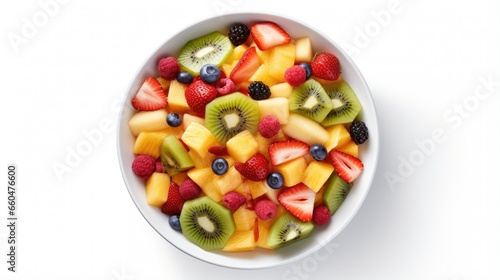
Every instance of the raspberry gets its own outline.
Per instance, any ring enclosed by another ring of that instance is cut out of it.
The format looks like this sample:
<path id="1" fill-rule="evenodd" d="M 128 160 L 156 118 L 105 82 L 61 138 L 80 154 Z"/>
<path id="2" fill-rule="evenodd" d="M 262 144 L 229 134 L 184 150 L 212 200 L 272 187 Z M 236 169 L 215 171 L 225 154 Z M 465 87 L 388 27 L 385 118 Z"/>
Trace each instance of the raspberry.
<path id="1" fill-rule="evenodd" d="M 249 85 L 248 89 L 248 93 L 252 99 L 257 100 L 263 100 L 269 98 L 271 94 L 270 89 L 267 85 L 260 81 L 254 81 Z"/>
<path id="2" fill-rule="evenodd" d="M 295 65 L 285 71 L 285 79 L 290 85 L 294 86 L 298 86 L 304 82 L 306 81 L 306 72 L 304 68 L 298 65 Z"/>
<path id="3" fill-rule="evenodd" d="M 277 206 L 271 200 L 267 199 L 262 199 L 258 201 L 257 201 L 254 207 L 257 217 L 263 221 L 272 219 L 276 214 L 277 210 Z"/>
<path id="4" fill-rule="evenodd" d="M 156 168 L 155 172 L 162 173 L 164 173 L 164 169 L 163 165 L 161 161 L 156 161 Z"/>
<path id="5" fill-rule="evenodd" d="M 360 121 L 353 121 L 350 127 L 350 135 L 354 142 L 358 145 L 364 143 L 368 138 L 368 130 L 365 123 Z"/>
<path id="6" fill-rule="evenodd" d="M 237 192 L 232 191 L 227 193 L 222 197 L 222 204 L 232 211 L 235 211 L 244 204 L 246 203 L 246 197 L 241 194 Z"/>
<path id="7" fill-rule="evenodd" d="M 261 120 L 258 126 L 258 130 L 261 135 L 266 138 L 270 138 L 276 135 L 280 130 L 280 123 L 278 119 L 273 115 L 268 115 L 261 119 Z"/>
<path id="8" fill-rule="evenodd" d="M 193 199 L 198 197 L 199 196 L 201 192 L 201 188 L 193 181 L 189 178 L 188 178 L 182 182 L 179 188 L 179 191 L 180 195 L 185 201 Z"/>
<path id="9" fill-rule="evenodd" d="M 323 225 L 327 223 L 330 220 L 331 216 L 331 215 L 327 207 L 325 206 L 319 206 L 315 208 L 313 212 L 313 220 L 314 224 L 319 225 Z"/>
<path id="10" fill-rule="evenodd" d="M 145 179 L 149 178 L 155 171 L 156 169 L 156 162 L 154 158 L 148 155 L 142 154 L 144 155 L 138 155 L 134 160 L 132 164 L 132 169 L 135 174 L 139 177 Z"/>
<path id="11" fill-rule="evenodd" d="M 218 95 L 226 95 L 232 93 L 236 91 L 236 86 L 232 80 L 228 78 L 222 78 L 216 83 L 215 87 L 217 91 Z"/>
<path id="12" fill-rule="evenodd" d="M 177 75 L 180 71 L 180 67 L 178 62 L 176 58 L 172 57 L 168 57 L 166 58 L 162 58 L 158 63 L 158 72 L 161 77 L 167 80 L 171 80 L 176 79 Z"/>
<path id="13" fill-rule="evenodd" d="M 231 42 L 234 46 L 237 46 L 243 44 L 248 38 L 250 34 L 250 30 L 246 25 L 242 24 L 234 24 L 230 29 L 228 36 Z"/>

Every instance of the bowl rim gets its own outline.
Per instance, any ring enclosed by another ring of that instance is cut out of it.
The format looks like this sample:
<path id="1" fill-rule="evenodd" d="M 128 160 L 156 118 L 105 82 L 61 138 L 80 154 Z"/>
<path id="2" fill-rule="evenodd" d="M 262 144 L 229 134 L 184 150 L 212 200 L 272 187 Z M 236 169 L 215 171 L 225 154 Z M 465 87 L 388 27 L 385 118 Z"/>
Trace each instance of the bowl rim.
<path id="1" fill-rule="evenodd" d="M 216 266 L 239 270 L 251 270 L 271 268 L 286 265 L 306 257 L 317 251 L 327 244 L 333 241 L 352 221 L 357 214 L 364 203 L 369 192 L 373 184 L 374 179 L 379 163 L 380 141 L 376 106 L 372 94 L 364 77 L 357 66 L 352 59 L 342 47 L 319 29 L 311 26 L 299 19 L 278 13 L 272 13 L 261 11 L 234 11 L 219 15 L 210 16 L 199 20 L 193 21 L 168 37 L 152 52 L 143 60 L 139 67 L 135 72 L 125 91 L 122 96 L 119 110 L 117 116 L 117 129 L 116 133 L 117 147 L 116 145 L 122 179 L 135 206 L 142 216 L 148 223 L 163 239 L 182 252 L 196 259 Z M 265 265 L 258 265 L 242 267 L 213 261 L 210 259 L 205 259 L 182 248 L 167 238 L 152 222 L 140 208 L 138 198 L 133 194 L 125 172 L 130 172 L 125 169 L 121 148 L 121 145 L 122 117 L 124 113 L 126 101 L 136 79 L 142 73 L 149 60 L 163 48 L 171 40 L 187 30 L 199 25 L 226 16 L 232 16 L 259 17 L 266 18 L 270 17 L 279 18 L 286 21 L 291 21 L 303 26 L 308 29 L 312 30 L 325 39 L 330 44 L 347 60 L 361 82 L 362 86 L 367 93 L 366 97 L 373 112 L 374 119 L 369 131 L 375 131 L 376 133 L 370 133 L 371 151 L 373 159 L 373 171 L 366 180 L 367 187 L 360 198 L 359 203 L 351 210 L 348 218 L 337 231 L 330 235 L 327 240 L 303 251 L 295 256 L 282 260 L 277 263 L 273 263 Z"/>

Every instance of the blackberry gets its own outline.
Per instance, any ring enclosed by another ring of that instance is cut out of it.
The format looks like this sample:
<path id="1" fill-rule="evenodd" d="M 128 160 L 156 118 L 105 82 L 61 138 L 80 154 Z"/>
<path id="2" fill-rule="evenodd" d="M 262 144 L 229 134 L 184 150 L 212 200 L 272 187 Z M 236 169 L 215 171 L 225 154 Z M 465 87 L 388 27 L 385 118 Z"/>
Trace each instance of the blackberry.
<path id="1" fill-rule="evenodd" d="M 244 43 L 248 38 L 250 34 L 250 30 L 246 25 L 242 24 L 234 24 L 230 29 L 228 36 L 231 42 L 234 46 L 238 46 Z"/>
<path id="2" fill-rule="evenodd" d="M 353 121 L 350 127 L 350 135 L 354 142 L 359 145 L 360 144 L 364 143 L 368 138 L 368 130 L 364 122 L 358 121 Z"/>
<path id="3" fill-rule="evenodd" d="M 261 100 L 269 98 L 271 94 L 269 87 L 267 85 L 260 81 L 255 81 L 250 84 L 248 88 L 248 92 L 251 98 L 255 100 Z"/>

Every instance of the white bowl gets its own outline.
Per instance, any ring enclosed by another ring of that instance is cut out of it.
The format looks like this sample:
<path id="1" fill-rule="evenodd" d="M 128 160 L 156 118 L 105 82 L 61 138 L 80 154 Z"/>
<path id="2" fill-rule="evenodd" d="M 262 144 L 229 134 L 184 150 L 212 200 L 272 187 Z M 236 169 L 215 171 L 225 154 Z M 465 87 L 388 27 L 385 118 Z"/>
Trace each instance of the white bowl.
<path id="1" fill-rule="evenodd" d="M 236 13 L 204 20 L 181 31 L 165 42 L 140 68 L 124 97 L 122 109 L 119 114 L 119 122 L 117 139 L 119 160 L 122 173 L 125 184 L 134 202 L 141 213 L 154 229 L 169 242 L 180 250 L 196 258 L 209 263 L 225 267 L 241 269 L 254 269 L 267 268 L 292 262 L 300 259 L 316 251 L 336 237 L 349 223 L 362 205 L 369 190 L 376 170 L 379 150 L 379 139 L 376 113 L 371 94 L 367 85 L 359 70 L 345 52 L 338 45 L 316 29 L 298 21 L 281 16 L 259 13 Z M 144 180 L 139 179 L 132 173 L 131 166 L 134 156 L 132 152 L 134 143 L 134 138 L 130 132 L 127 123 L 134 111 L 130 104 L 133 97 L 147 76 L 156 76 L 157 61 L 167 55 L 177 56 L 183 45 L 189 40 L 216 30 L 227 32 L 228 27 L 232 24 L 238 22 L 249 24 L 258 21 L 271 21 L 280 25 L 294 38 L 309 36 L 312 41 L 314 51 L 328 51 L 335 54 L 341 63 L 343 79 L 348 82 L 357 95 L 362 106 L 362 118 L 369 130 L 369 140 L 359 147 L 360 157 L 364 164 L 364 170 L 353 186 L 352 190 L 327 226 L 315 228 L 310 237 L 286 247 L 274 251 L 261 249 L 249 252 L 235 253 L 226 253 L 219 251 L 205 251 L 189 241 L 180 233 L 174 230 L 169 226 L 167 216 L 161 213 L 157 208 L 149 206 L 146 202 L 145 195 Z"/>

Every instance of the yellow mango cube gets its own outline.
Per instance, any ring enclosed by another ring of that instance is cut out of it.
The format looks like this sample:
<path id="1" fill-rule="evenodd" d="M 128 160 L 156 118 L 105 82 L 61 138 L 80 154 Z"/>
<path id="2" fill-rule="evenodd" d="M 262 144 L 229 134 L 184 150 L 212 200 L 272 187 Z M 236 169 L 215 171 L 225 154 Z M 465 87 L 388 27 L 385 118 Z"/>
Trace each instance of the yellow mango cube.
<path id="1" fill-rule="evenodd" d="M 146 184 L 146 199 L 148 204 L 155 207 L 161 207 L 166 201 L 168 196 L 170 181 L 170 177 L 168 174 L 164 173 L 155 172 L 147 179 Z"/>
<path id="2" fill-rule="evenodd" d="M 284 185 L 289 187 L 297 184 L 301 182 L 303 177 L 303 174 L 307 167 L 307 161 L 302 157 L 300 157 L 281 164 L 275 167 L 276 171 L 280 172 L 284 179 Z"/>
<path id="3" fill-rule="evenodd" d="M 323 186 L 330 176 L 334 170 L 334 168 L 332 164 L 321 162 L 316 161 L 312 161 L 307 167 L 303 174 L 302 182 L 315 192 L 318 192 Z"/>
<path id="4" fill-rule="evenodd" d="M 252 156 L 257 153 L 258 149 L 258 144 L 250 131 L 245 130 L 230 138 L 226 143 L 226 147 L 230 156 L 237 162 L 245 162 Z"/>
<path id="5" fill-rule="evenodd" d="M 191 122 L 184 132 L 181 138 L 184 143 L 192 150 L 193 150 L 201 157 L 206 157 L 208 154 L 208 149 L 213 146 L 218 145 L 218 142 L 212 133 L 204 126 L 196 122 Z"/>

